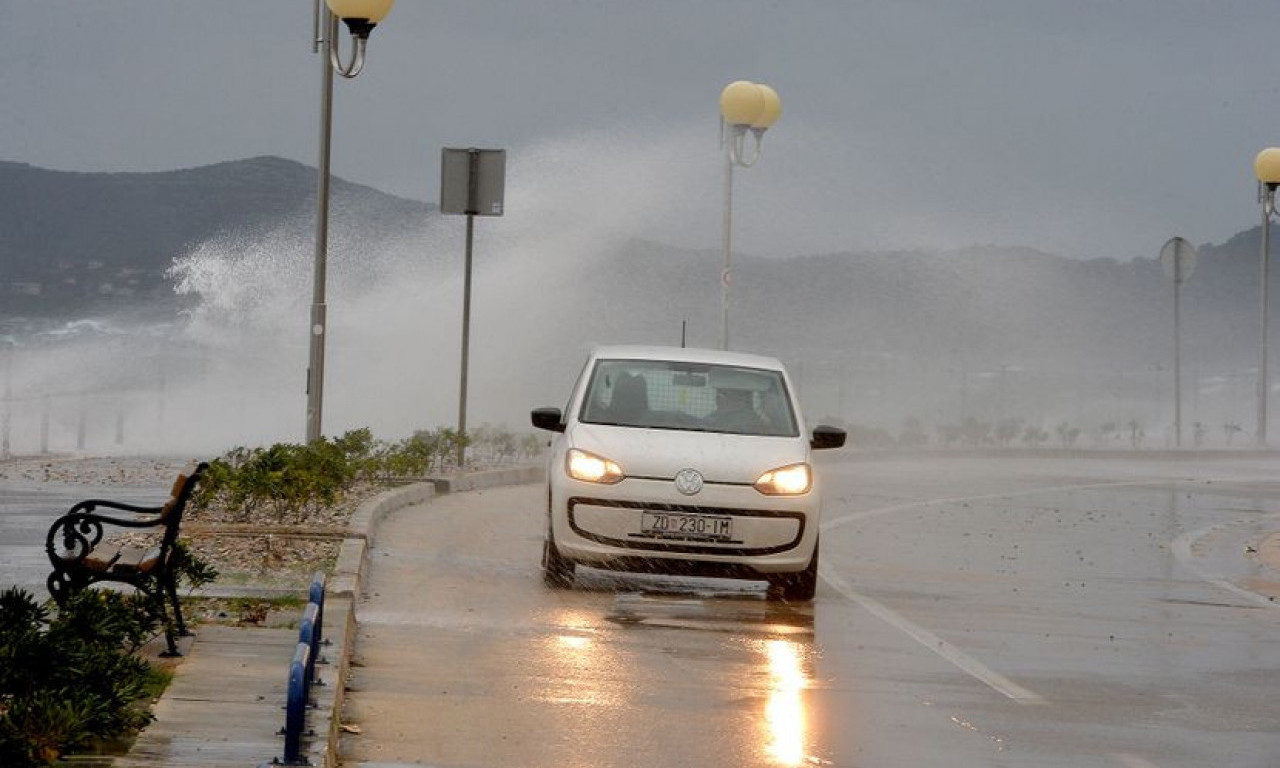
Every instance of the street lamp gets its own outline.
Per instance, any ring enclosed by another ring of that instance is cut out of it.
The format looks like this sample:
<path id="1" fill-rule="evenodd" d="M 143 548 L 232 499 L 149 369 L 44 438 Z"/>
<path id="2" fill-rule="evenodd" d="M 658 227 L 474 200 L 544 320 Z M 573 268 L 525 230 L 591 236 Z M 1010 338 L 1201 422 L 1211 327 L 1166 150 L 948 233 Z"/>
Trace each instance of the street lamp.
<path id="1" fill-rule="evenodd" d="M 1173 313 L 1174 327 L 1174 360 L 1175 444 L 1177 448 L 1182 448 L 1182 415 L 1180 333 L 1180 297 L 1183 283 L 1189 278 L 1194 270 L 1197 256 L 1196 251 L 1186 239 L 1179 237 L 1174 237 L 1167 241 L 1162 248 L 1160 254 L 1161 265 L 1167 276 L 1173 281 L 1174 291 Z"/>
<path id="2" fill-rule="evenodd" d="M 314 0 L 314 52 L 319 52 L 322 46 L 322 96 L 313 292 L 313 300 L 310 313 L 310 346 L 307 382 L 307 419 L 306 438 L 308 443 L 321 439 L 326 323 L 325 285 L 328 242 L 328 226 L 332 116 L 333 74 L 337 72 L 345 78 L 355 78 L 363 68 L 368 35 L 390 10 L 395 0 L 323 0 Z M 351 59 L 346 65 L 341 61 L 337 39 L 339 18 L 346 24 L 354 43 Z"/>
<path id="3" fill-rule="evenodd" d="M 763 134 L 780 117 L 782 107 L 778 94 L 769 86 L 746 81 L 735 81 L 724 88 L 720 97 L 721 126 L 720 139 L 725 156 L 724 189 L 722 295 L 722 349 L 729 350 L 729 290 L 731 281 L 732 179 L 734 165 L 749 167 L 756 163 L 760 156 Z M 748 159 L 745 146 L 748 129 L 755 138 L 754 150 Z"/>
<path id="4" fill-rule="evenodd" d="M 1260 151 L 1254 160 L 1254 168 L 1258 181 L 1258 199 L 1262 206 L 1261 247 L 1260 252 L 1260 285 L 1261 289 L 1260 322 L 1261 338 L 1258 389 L 1257 446 L 1264 449 L 1267 444 L 1267 408 L 1268 386 L 1267 363 L 1269 230 L 1271 217 L 1276 213 L 1275 197 L 1277 186 L 1280 186 L 1280 148 L 1271 147 Z"/>

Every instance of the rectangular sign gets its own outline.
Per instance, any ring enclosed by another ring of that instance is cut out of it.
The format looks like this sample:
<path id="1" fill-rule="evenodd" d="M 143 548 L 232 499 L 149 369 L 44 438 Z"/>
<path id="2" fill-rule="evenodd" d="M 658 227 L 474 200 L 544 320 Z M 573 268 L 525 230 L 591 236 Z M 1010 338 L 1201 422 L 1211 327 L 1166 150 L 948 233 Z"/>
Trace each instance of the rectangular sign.
<path id="1" fill-rule="evenodd" d="M 643 511 L 641 529 L 643 533 L 656 537 L 695 540 L 722 541 L 732 538 L 732 518 L 730 517 Z"/>
<path id="2" fill-rule="evenodd" d="M 499 216 L 503 215 L 505 175 L 505 150 L 444 148 L 442 152 L 441 173 L 440 212 L 447 214 L 466 214 L 482 216 Z"/>

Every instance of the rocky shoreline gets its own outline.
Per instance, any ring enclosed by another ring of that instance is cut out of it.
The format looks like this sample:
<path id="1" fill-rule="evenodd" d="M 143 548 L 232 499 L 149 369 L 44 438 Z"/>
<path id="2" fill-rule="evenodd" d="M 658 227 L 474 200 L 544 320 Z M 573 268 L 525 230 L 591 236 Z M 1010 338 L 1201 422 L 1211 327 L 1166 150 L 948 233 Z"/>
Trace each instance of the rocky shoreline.
<path id="1" fill-rule="evenodd" d="M 87 457 L 71 455 L 49 454 L 32 456 L 13 456 L 0 460 L 0 482 L 54 483 L 100 487 L 113 486 L 136 488 L 154 487 L 163 489 L 171 484 L 178 471 L 191 460 L 179 457 Z"/>

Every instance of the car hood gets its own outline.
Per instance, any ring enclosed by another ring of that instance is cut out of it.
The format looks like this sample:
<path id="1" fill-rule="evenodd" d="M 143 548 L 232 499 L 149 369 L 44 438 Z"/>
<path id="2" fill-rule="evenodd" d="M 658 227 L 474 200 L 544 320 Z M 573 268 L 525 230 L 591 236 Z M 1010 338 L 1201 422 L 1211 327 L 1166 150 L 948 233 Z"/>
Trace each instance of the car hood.
<path id="1" fill-rule="evenodd" d="M 708 482 L 753 484 L 764 471 L 808 460 L 809 450 L 807 441 L 801 437 L 764 437 L 676 430 L 635 428 L 604 425 L 574 424 L 568 435 L 568 445 L 614 460 L 627 476 L 669 479 L 684 468 L 697 469 Z"/>

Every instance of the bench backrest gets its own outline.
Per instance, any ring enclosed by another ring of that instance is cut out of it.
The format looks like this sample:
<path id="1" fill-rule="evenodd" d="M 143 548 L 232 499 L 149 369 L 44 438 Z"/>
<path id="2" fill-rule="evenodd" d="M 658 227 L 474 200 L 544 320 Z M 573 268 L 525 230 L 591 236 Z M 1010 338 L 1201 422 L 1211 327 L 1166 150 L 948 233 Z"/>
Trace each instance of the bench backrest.
<path id="1" fill-rule="evenodd" d="M 209 465 L 205 462 L 191 462 L 180 471 L 172 487 L 169 500 L 163 505 L 160 517 L 164 522 L 165 530 L 161 544 L 161 559 L 166 558 L 168 553 L 177 537 L 182 516 L 200 478 Z"/>

